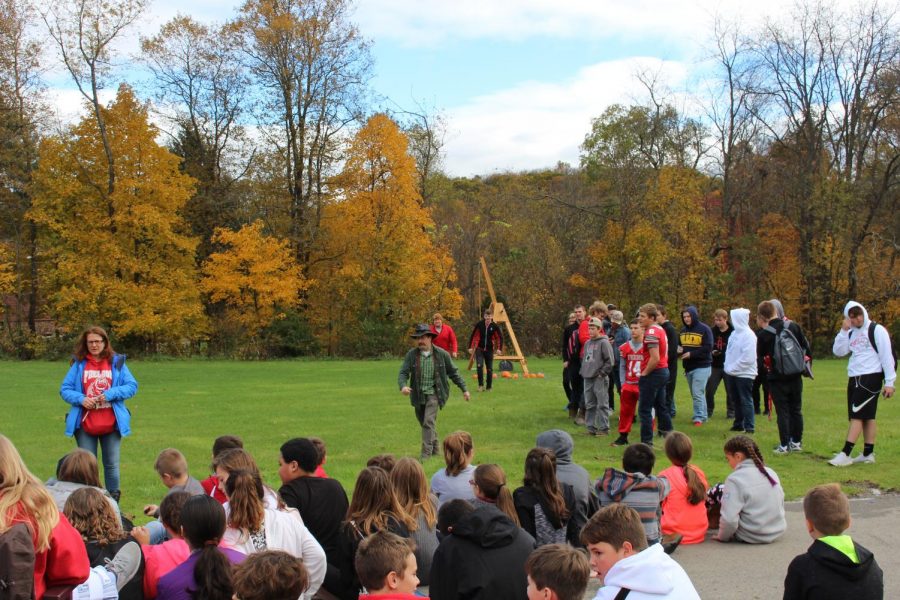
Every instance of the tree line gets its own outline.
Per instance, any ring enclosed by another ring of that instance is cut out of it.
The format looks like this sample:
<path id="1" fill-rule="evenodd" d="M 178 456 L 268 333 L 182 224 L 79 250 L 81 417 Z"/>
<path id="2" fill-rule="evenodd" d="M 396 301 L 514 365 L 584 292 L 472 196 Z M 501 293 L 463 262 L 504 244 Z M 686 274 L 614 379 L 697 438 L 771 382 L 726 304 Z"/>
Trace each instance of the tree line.
<path id="1" fill-rule="evenodd" d="M 857 299 L 888 326 L 897 318 L 900 143 L 900 44 L 895 8 L 872 2 L 837 9 L 819 2 L 799 3 L 748 31 L 718 18 L 709 24 L 704 80 L 688 94 L 669 90 L 656 72 L 636 73 L 646 92 L 642 100 L 608 107 L 587 125 L 579 164 L 477 177 L 451 177 L 442 172 L 442 148 L 448 125 L 441 112 L 423 106 L 387 109 L 369 85 L 373 67 L 369 41 L 351 19 L 348 0 L 248 0 L 223 24 L 207 24 L 179 15 L 141 42 L 139 60 L 151 81 L 124 81 L 114 49 L 147 10 L 144 0 L 66 0 L 38 9 L 23 0 L 0 0 L 0 292 L 4 299 L 0 351 L 20 357 L 51 355 L 87 322 L 107 325 L 123 346 L 140 352 L 265 357 L 289 355 L 377 356 L 402 350 L 409 325 L 440 311 L 464 336 L 487 300 L 477 258 L 484 256 L 526 353 L 555 353 L 564 321 L 573 304 L 602 299 L 631 312 L 645 301 L 698 305 L 706 319 L 716 307 L 750 306 L 775 296 L 824 350 L 846 299 Z M 59 128 L 46 121 L 44 64 L 61 64 L 83 98 L 79 122 Z M 101 92 L 117 85 L 115 100 L 102 103 Z"/>

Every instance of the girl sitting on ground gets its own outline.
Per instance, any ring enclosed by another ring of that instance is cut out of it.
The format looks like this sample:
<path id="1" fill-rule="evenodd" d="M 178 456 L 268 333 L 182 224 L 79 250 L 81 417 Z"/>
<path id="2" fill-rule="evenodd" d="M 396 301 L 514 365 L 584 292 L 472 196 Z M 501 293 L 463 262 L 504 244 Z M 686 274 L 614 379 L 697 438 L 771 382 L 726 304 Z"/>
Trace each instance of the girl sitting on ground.
<path id="1" fill-rule="evenodd" d="M 104 567 L 125 547 L 130 544 L 134 546 L 139 562 L 137 568 L 128 581 L 119 591 L 119 598 L 125 600 L 143 600 L 143 580 L 145 565 L 137 542 L 129 535 L 124 532 L 120 518 L 113 509 L 107 497 L 99 490 L 92 487 L 83 487 L 73 492 L 66 501 L 64 511 L 66 516 L 82 537 L 91 567 Z"/>
<path id="2" fill-rule="evenodd" d="M 707 510 L 705 505 L 707 482 L 705 474 L 696 466 L 689 464 L 692 457 L 692 442 L 686 434 L 674 430 L 666 437 L 664 447 L 667 456 L 672 465 L 659 473 L 658 477 L 668 479 L 670 486 L 670 492 L 662 502 L 661 530 L 664 536 L 664 542 L 678 535 L 682 536 L 680 544 L 693 544 L 703 542 L 708 528 Z"/>
<path id="3" fill-rule="evenodd" d="M 738 435 L 729 439 L 724 446 L 725 457 L 733 471 L 724 482 L 718 534 L 717 539 L 724 542 L 734 540 L 750 543 L 771 543 L 783 534 L 786 528 L 784 505 L 784 493 L 777 475 L 773 470 L 765 466 L 760 450 L 754 440 L 745 435 Z"/>
<path id="4" fill-rule="evenodd" d="M 135 527 L 130 534 L 140 543 L 145 561 L 144 583 L 143 587 L 145 600 L 156 598 L 158 582 L 160 578 L 188 559 L 191 553 L 190 548 L 181 533 L 181 515 L 184 505 L 193 496 L 187 491 L 175 491 L 167 494 L 161 502 L 159 507 L 160 519 L 168 535 L 166 541 L 160 544 L 150 545 L 150 533 L 145 527 Z"/>
<path id="5" fill-rule="evenodd" d="M 356 574 L 354 560 L 359 543 L 373 533 L 385 530 L 405 538 L 410 537 L 410 531 L 416 528 L 416 520 L 406 512 L 400 504 L 387 472 L 379 467 L 367 467 L 358 474 L 340 541 L 340 564 L 342 591 L 338 596 L 343 600 L 356 600 L 360 592 L 360 584 Z"/>
<path id="6" fill-rule="evenodd" d="M 464 431 L 457 431 L 445 437 L 442 444 L 446 467 L 435 472 L 431 479 L 431 489 L 441 504 L 453 499 L 461 499 L 472 501 L 475 497 L 469 482 L 473 478 L 475 467 L 471 464 L 474 457 L 474 448 L 471 435 Z"/>
<path id="7" fill-rule="evenodd" d="M 239 470 L 251 473 L 261 479 L 261 475 L 255 459 L 244 448 L 230 448 L 215 456 L 211 465 L 213 471 L 218 481 L 218 485 L 221 491 L 227 498 L 226 483 L 231 473 Z M 285 507 L 280 503 L 276 492 L 263 484 L 263 501 L 266 508 L 274 510 Z M 230 509 L 227 500 L 223 505 L 227 516 Z"/>
<path id="8" fill-rule="evenodd" d="M 480 505 L 489 504 L 495 506 L 509 517 L 517 526 L 521 526 L 512 495 L 509 489 L 505 473 L 499 465 L 493 464 L 484 464 L 477 467 L 470 482 L 476 499 L 472 503 L 476 508 Z"/>
<path id="9" fill-rule="evenodd" d="M 232 566 L 245 560 L 245 555 L 232 549 L 219 547 L 226 529 L 225 513 L 221 504 L 211 496 L 197 495 L 189 498 L 181 509 L 181 531 L 191 553 L 187 559 L 159 579 L 157 598 L 161 600 L 192 600 L 199 598 L 210 600 L 231 600 L 233 594 L 232 579 Z"/>
<path id="10" fill-rule="evenodd" d="M 118 504 L 109 494 L 109 492 L 101 487 L 98 462 L 94 454 L 86 450 L 78 448 L 67 454 L 59 463 L 56 480 L 47 481 L 46 486 L 53 497 L 59 510 L 63 511 L 67 498 L 76 490 L 88 486 L 96 488 L 107 497 L 118 517 L 120 513 Z"/>
<path id="11" fill-rule="evenodd" d="M 310 585 L 304 598 L 312 598 L 323 582 L 327 566 L 324 550 L 305 526 L 299 513 L 295 509 L 279 510 L 268 508 L 264 503 L 264 487 L 258 474 L 240 470 L 230 473 L 224 488 L 229 501 L 228 525 L 223 538 L 223 545 L 247 554 L 269 550 L 282 550 L 302 559 L 309 573 Z"/>
<path id="12" fill-rule="evenodd" d="M 407 456 L 399 460 L 390 474 L 390 478 L 399 503 L 404 512 L 415 520 L 409 535 L 415 543 L 415 554 L 417 566 L 417 573 L 420 587 L 429 585 L 429 576 L 433 555 L 438 546 L 436 530 L 438 502 L 434 495 L 429 492 L 424 470 L 418 461 Z"/>
<path id="13" fill-rule="evenodd" d="M 537 545 L 569 543 L 573 545 L 578 545 L 578 532 L 572 524 L 570 517 L 574 511 L 575 497 L 573 487 L 567 484 L 560 484 L 556 475 L 556 458 L 553 450 L 537 447 L 528 452 L 525 463 L 524 486 L 515 490 L 513 497 L 515 508 L 523 529 L 534 537 Z"/>

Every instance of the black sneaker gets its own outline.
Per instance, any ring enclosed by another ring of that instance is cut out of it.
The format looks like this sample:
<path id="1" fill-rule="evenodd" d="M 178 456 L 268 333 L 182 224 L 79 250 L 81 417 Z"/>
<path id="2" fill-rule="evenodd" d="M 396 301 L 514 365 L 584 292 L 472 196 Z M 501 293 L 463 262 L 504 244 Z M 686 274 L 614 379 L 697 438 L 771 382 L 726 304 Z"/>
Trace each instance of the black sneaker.
<path id="1" fill-rule="evenodd" d="M 671 536 L 665 536 L 662 542 L 663 549 L 666 554 L 672 554 L 679 545 L 683 538 L 682 534 L 677 533 Z"/>
<path id="2" fill-rule="evenodd" d="M 734 425 L 729 429 L 729 431 L 734 432 L 744 431 L 744 429 L 742 426 Z"/>

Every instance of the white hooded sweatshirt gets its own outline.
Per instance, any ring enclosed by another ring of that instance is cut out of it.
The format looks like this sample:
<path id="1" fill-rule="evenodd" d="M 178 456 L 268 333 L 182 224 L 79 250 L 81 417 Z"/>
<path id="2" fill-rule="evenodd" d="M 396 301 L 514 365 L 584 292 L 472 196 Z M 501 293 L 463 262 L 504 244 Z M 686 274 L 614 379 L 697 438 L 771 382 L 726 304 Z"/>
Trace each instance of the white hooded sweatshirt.
<path id="1" fill-rule="evenodd" d="M 894 387 L 896 377 L 889 333 L 882 325 L 876 324 L 874 332 L 875 341 L 878 348 L 877 354 L 871 344 L 868 333 L 870 321 L 867 311 L 862 305 L 855 301 L 851 301 L 846 304 L 843 313 L 845 317 L 849 317 L 849 309 L 855 306 L 861 308 L 863 312 L 863 323 L 861 328 L 850 327 L 847 331 L 839 330 L 833 342 L 833 353 L 840 358 L 850 353 L 851 357 L 848 364 L 848 377 L 884 372 L 884 386 L 889 387 Z"/>
<path id="2" fill-rule="evenodd" d="M 627 600 L 699 600 L 700 597 L 684 569 L 664 551 L 661 544 L 653 544 L 647 548 L 618 562 L 607 572 L 603 586 L 598 591 L 594 600 L 613 600 L 623 587 L 630 589 Z"/>
<path id="3" fill-rule="evenodd" d="M 726 350 L 724 365 L 724 370 L 726 374 L 736 377 L 751 379 L 755 379 L 757 375 L 757 336 L 749 326 L 750 309 L 742 308 L 737 308 L 730 311 L 731 320 L 734 327 L 734 331 L 729 338 Z"/>

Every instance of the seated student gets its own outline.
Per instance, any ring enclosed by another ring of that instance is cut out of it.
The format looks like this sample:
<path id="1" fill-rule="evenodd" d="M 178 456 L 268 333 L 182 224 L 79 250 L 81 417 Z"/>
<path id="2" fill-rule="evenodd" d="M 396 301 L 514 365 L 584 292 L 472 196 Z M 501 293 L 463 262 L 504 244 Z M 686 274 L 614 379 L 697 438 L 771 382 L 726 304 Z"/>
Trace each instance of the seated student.
<path id="1" fill-rule="evenodd" d="M 390 474 L 396 463 L 396 458 L 394 454 L 388 453 L 376 455 L 368 459 L 366 466 L 369 467 L 378 467 L 382 469 L 387 473 Z"/>
<path id="2" fill-rule="evenodd" d="M 121 514 L 119 506 L 106 489 L 102 488 L 99 475 L 99 467 L 96 456 L 87 450 L 77 448 L 63 457 L 58 464 L 56 478 L 49 481 L 45 484 L 47 489 L 53 497 L 59 510 L 63 512 L 65 503 L 72 492 L 83 487 L 94 487 L 106 496 L 117 515 Z"/>
<path id="3" fill-rule="evenodd" d="M 814 541 L 806 553 L 795 557 L 789 566 L 785 580 L 784 600 L 832 600 L 852 598 L 856 600 L 880 600 L 884 594 L 883 573 L 871 552 L 854 541 L 843 532 L 850 527 L 850 504 L 837 483 L 815 486 L 804 497 L 803 505 L 807 529 Z"/>
<path id="4" fill-rule="evenodd" d="M 327 569 L 323 585 L 326 590 L 336 593 L 340 590 L 340 575 L 339 566 L 341 557 L 339 552 L 342 527 L 349 505 L 348 497 L 340 482 L 335 479 L 321 478 L 314 475 L 318 458 L 318 452 L 310 439 L 302 438 L 294 438 L 284 443 L 280 450 L 278 474 L 283 484 L 279 491 L 281 498 L 288 507 L 297 509 L 312 534 L 322 547 L 325 553 L 327 564 Z"/>
<path id="5" fill-rule="evenodd" d="M 422 597 L 415 594 L 419 581 L 417 574 L 417 564 L 414 551 L 415 543 L 410 539 L 401 537 L 386 531 L 379 531 L 369 536 L 360 543 L 355 559 L 355 568 L 360 581 L 368 593 L 359 595 L 359 600 L 414 600 Z"/>
<path id="6" fill-rule="evenodd" d="M 733 539 L 748 543 L 771 543 L 783 534 L 786 529 L 784 506 L 784 493 L 777 475 L 773 470 L 765 466 L 760 450 L 754 440 L 745 435 L 738 435 L 729 439 L 724 446 L 725 457 L 733 470 L 724 483 L 717 540 L 725 542 Z"/>
<path id="7" fill-rule="evenodd" d="M 173 448 L 166 448 L 159 453 L 154 466 L 161 481 L 169 490 L 167 494 L 179 491 L 185 491 L 193 495 L 200 495 L 206 493 L 199 481 L 189 475 L 187 461 L 181 452 Z M 150 535 L 149 543 L 153 545 L 161 543 L 167 539 L 165 528 L 159 519 L 159 505 L 151 504 L 143 507 L 144 514 L 158 519 L 147 524 L 146 528 Z"/>
<path id="8" fill-rule="evenodd" d="M 670 491 L 662 503 L 661 529 L 664 536 L 682 536 L 679 543 L 692 544 L 703 542 L 709 525 L 705 503 L 706 491 L 708 486 L 705 474 L 696 466 L 689 464 L 692 457 L 692 444 L 690 438 L 682 432 L 673 431 L 666 437 L 664 447 L 672 466 L 660 472 L 658 476 L 667 480 L 670 485 Z"/>
<path id="9" fill-rule="evenodd" d="M 476 508 L 486 505 L 493 505 L 509 517 L 516 526 L 521 526 L 513 498 L 507 480 L 505 473 L 499 465 L 493 464 L 482 464 L 477 467 L 470 482 L 476 499 L 470 503 Z"/>
<path id="10" fill-rule="evenodd" d="M 191 550 L 189 558 L 161 578 L 158 583 L 158 599 L 163 600 L 192 600 L 199 597 L 208 600 L 230 600 L 233 594 L 232 581 L 232 565 L 242 562 L 246 558 L 244 554 L 229 548 L 220 548 L 219 543 L 223 538 L 226 529 L 225 512 L 221 504 L 205 494 L 189 498 L 182 509 L 182 533 Z"/>
<path id="11" fill-rule="evenodd" d="M 320 438 L 316 437 L 308 437 L 309 441 L 315 446 L 318 455 L 317 466 L 314 475 L 315 477 L 328 478 L 328 476 L 324 468 L 324 465 L 327 459 L 327 448 L 324 441 Z"/>
<path id="12" fill-rule="evenodd" d="M 235 567 L 233 578 L 234 600 L 296 600 L 308 589 L 309 583 L 308 575 L 301 559 L 282 551 L 270 550 L 248 556 L 243 562 Z"/>
<path id="13" fill-rule="evenodd" d="M 213 460 L 223 451 L 234 448 L 243 448 L 243 443 L 241 437 L 230 435 L 224 435 L 215 439 L 212 449 L 212 456 Z M 223 504 L 227 501 L 224 491 L 219 487 L 217 478 L 215 472 L 215 467 L 211 465 L 212 474 L 208 477 L 200 482 L 206 494 L 214 498 Z"/>
<path id="14" fill-rule="evenodd" d="M 438 529 L 442 540 L 433 557 L 429 593 L 432 600 L 457 600 L 462 597 L 471 600 L 519 600 L 526 595 L 527 580 L 522 577 L 525 562 L 535 547 L 534 538 L 516 524 L 495 506 L 485 505 L 475 508 L 465 500 L 458 499 L 442 504 L 438 514 Z"/>
<path id="15" fill-rule="evenodd" d="M 597 499 L 593 489 L 591 478 L 586 469 L 580 465 L 572 462 L 572 456 L 574 448 L 574 442 L 569 432 L 557 429 L 542 432 L 537 436 L 535 446 L 550 449 L 556 454 L 556 475 L 560 484 L 567 484 L 572 487 L 575 497 L 575 503 L 571 518 L 574 530 L 577 534 L 598 507 Z"/>
<path id="16" fill-rule="evenodd" d="M 525 564 L 525 570 L 528 584 L 527 591 L 527 600 L 581 600 L 584 596 L 590 576 L 590 564 L 583 552 L 567 545 L 553 544 L 541 547 L 532 552 Z"/>
<path id="17" fill-rule="evenodd" d="M 464 431 L 456 431 L 445 437 L 442 443 L 443 453 L 446 467 L 435 472 L 431 479 L 431 489 L 437 498 L 440 504 L 453 499 L 459 498 L 470 501 L 476 499 L 469 481 L 473 478 L 475 467 L 471 464 L 474 457 L 474 447 L 471 435 Z"/>
<path id="18" fill-rule="evenodd" d="M 556 476 L 556 457 L 552 450 L 544 448 L 533 448 L 528 454 L 525 461 L 524 486 L 517 488 L 513 495 L 515 508 L 522 528 L 534 537 L 538 546 L 549 544 L 569 542 L 575 546 L 578 542 L 578 531 L 574 526 L 571 518 L 575 505 L 574 490 L 567 484 L 560 484 Z"/>
<path id="19" fill-rule="evenodd" d="M 141 545 L 145 561 L 144 581 L 143 585 L 144 597 L 148 600 L 156 597 L 158 581 L 163 576 L 185 561 L 190 556 L 190 548 L 181 533 L 181 512 L 184 505 L 192 496 L 189 492 L 179 491 L 166 495 L 160 505 L 160 519 L 165 528 L 168 535 L 168 540 L 159 545 L 149 545 L 149 532 L 144 527 L 136 527 L 130 531 L 132 535 Z"/>
<path id="20" fill-rule="evenodd" d="M 670 487 L 668 480 L 651 475 L 655 462 L 655 456 L 652 448 L 642 443 L 629 445 L 625 450 L 622 459 L 623 471 L 612 468 L 608 468 L 596 483 L 600 506 L 621 502 L 635 509 L 639 515 L 644 527 L 648 545 L 656 544 L 661 539 L 660 524 L 662 503 L 668 494 Z"/>
<path id="21" fill-rule="evenodd" d="M 402 510 L 413 518 L 413 525 L 410 529 L 410 537 L 414 543 L 416 563 L 418 568 L 416 574 L 422 586 L 429 586 L 429 576 L 433 555 L 439 543 L 436 533 L 438 502 L 434 495 L 429 492 L 424 470 L 419 460 L 408 457 L 404 457 L 398 460 L 390 475 L 391 482 Z"/>
<path id="22" fill-rule="evenodd" d="M 219 489 L 227 496 L 226 485 L 231 473 L 237 471 L 246 471 L 262 479 L 258 466 L 254 458 L 242 448 L 231 448 L 221 452 L 213 459 L 212 467 L 216 475 Z M 279 509 L 279 500 L 276 492 L 264 484 L 264 508 L 275 510 Z M 230 509 L 227 499 L 223 506 L 228 516 Z"/>
<path id="23" fill-rule="evenodd" d="M 118 555 L 125 557 L 131 552 L 137 559 L 128 561 L 134 565 L 119 592 L 119 598 L 126 600 L 143 600 L 143 592 L 144 560 L 140 552 L 140 547 L 132 537 L 124 532 L 120 518 L 112 509 L 107 499 L 100 491 L 90 487 L 84 487 L 72 493 L 66 501 L 64 512 L 72 526 L 81 534 L 91 567 L 104 567 Z"/>
<path id="24" fill-rule="evenodd" d="M 616 503 L 601 508 L 589 521 L 581 533 L 581 539 L 590 553 L 590 563 L 603 585 L 596 594 L 595 600 L 612 600 L 626 597 L 630 600 L 664 599 L 679 600 L 699 600 L 700 597 L 683 568 L 667 554 L 659 544 L 647 545 L 646 537 L 640 516 L 633 508 L 622 503 Z"/>

